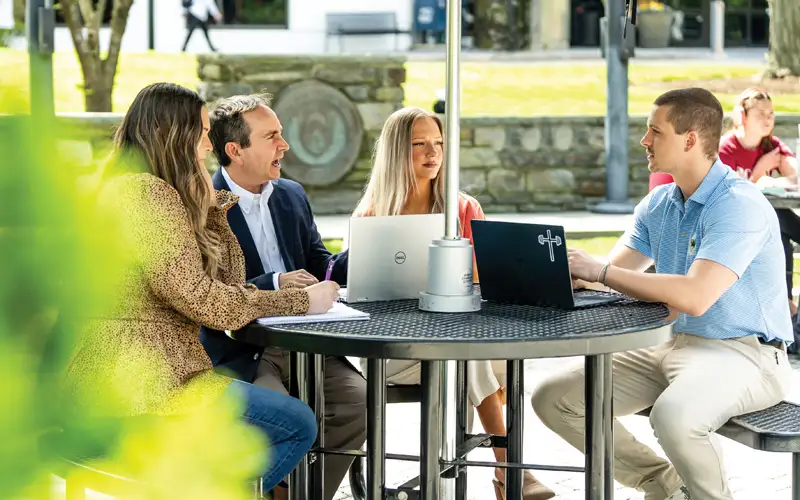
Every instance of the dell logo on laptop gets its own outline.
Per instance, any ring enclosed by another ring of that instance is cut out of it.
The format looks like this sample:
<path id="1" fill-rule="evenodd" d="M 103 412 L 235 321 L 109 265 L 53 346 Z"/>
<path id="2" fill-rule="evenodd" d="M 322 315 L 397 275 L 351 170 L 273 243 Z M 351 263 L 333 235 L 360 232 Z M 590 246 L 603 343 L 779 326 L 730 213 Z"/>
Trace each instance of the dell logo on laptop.
<path id="1" fill-rule="evenodd" d="M 395 263 L 398 264 L 402 264 L 404 263 L 406 259 L 406 255 L 404 252 L 400 251 L 395 254 L 394 259 Z"/>
<path id="2" fill-rule="evenodd" d="M 548 228 L 547 233 L 547 238 L 542 235 L 538 235 L 538 241 L 540 245 L 545 245 L 546 243 L 549 247 L 549 254 L 551 262 L 555 262 L 553 248 L 553 244 L 559 247 L 562 243 L 561 237 L 557 235 L 554 239 L 551 235 L 551 232 Z"/>

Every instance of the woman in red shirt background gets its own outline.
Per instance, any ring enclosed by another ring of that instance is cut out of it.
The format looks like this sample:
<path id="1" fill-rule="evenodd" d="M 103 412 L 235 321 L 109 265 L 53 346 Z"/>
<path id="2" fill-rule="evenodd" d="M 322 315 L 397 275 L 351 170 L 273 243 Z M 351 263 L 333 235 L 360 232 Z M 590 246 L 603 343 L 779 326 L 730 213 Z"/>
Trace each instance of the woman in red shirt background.
<path id="1" fill-rule="evenodd" d="M 765 90 L 758 88 L 748 88 L 741 94 L 732 116 L 734 127 L 732 131 L 721 138 L 719 156 L 720 160 L 746 179 L 765 187 L 773 185 L 797 185 L 797 159 L 787 145 L 773 135 L 774 121 L 774 110 L 770 95 Z M 792 302 L 793 248 L 792 241 L 800 243 L 800 217 L 789 209 L 776 209 L 779 221 L 786 262 L 786 282 L 792 315 L 796 314 L 797 308 Z"/>

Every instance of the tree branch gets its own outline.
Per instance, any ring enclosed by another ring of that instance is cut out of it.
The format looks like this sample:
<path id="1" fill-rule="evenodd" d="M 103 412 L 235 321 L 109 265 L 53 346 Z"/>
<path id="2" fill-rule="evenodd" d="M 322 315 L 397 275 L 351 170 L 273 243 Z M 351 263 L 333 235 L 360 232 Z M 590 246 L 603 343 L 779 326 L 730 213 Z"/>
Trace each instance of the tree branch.
<path id="1" fill-rule="evenodd" d="M 110 40 L 106 58 L 103 60 L 100 44 L 100 34 L 104 13 L 109 0 L 97 0 L 97 10 L 93 9 L 93 0 L 59 0 L 64 18 L 68 26 L 83 73 L 83 86 L 87 111 L 111 111 L 111 96 L 119 58 L 121 43 L 126 27 L 129 13 L 133 0 L 113 0 L 113 4 L 110 28 Z"/>
<path id="2" fill-rule="evenodd" d="M 68 27 L 74 45 L 85 76 L 87 61 L 88 49 L 83 34 L 83 26 L 80 21 L 81 17 L 78 7 L 73 0 L 60 0 L 62 14 Z"/>
<path id="3" fill-rule="evenodd" d="M 114 6 L 111 19 L 110 27 L 111 31 L 107 57 L 103 63 L 103 73 L 112 80 L 109 82 L 113 84 L 113 79 L 116 71 L 122 39 L 127 25 L 128 16 L 133 0 L 114 0 Z"/>
<path id="4" fill-rule="evenodd" d="M 97 14 L 94 10 L 92 0 L 77 0 L 83 17 L 83 21 L 86 31 L 86 37 L 88 49 L 94 54 L 100 55 L 100 44 L 99 37 L 100 23 Z"/>
<path id="5" fill-rule="evenodd" d="M 96 22 L 98 30 L 102 24 L 105 15 L 107 0 L 98 0 L 97 7 L 95 12 L 96 16 Z"/>
<path id="6" fill-rule="evenodd" d="M 770 16 L 770 28 L 769 32 L 770 40 L 769 67 L 765 76 L 774 77 L 782 77 L 790 75 L 800 76 L 800 14 L 795 4 L 795 0 L 769 0 Z"/>
<path id="7" fill-rule="evenodd" d="M 91 0 L 78 0 L 78 4 L 85 24 L 91 24 L 93 20 L 94 15 L 94 11 L 93 6 Z"/>

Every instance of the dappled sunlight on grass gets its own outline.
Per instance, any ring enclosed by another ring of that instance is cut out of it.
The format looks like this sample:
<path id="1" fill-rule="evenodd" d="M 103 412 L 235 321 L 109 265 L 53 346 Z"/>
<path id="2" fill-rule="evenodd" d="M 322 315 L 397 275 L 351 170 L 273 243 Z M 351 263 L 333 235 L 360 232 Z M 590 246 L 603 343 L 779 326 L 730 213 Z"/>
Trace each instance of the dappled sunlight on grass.
<path id="1" fill-rule="evenodd" d="M 462 115 L 467 116 L 525 116 L 606 115 L 606 68 L 602 60 L 585 63 L 500 64 L 462 63 Z M 761 68 L 753 65 L 704 65 L 695 63 L 679 64 L 638 64 L 634 61 L 630 66 L 629 77 L 630 84 L 629 111 L 632 115 L 648 113 L 655 98 L 668 89 L 685 86 L 691 81 L 702 81 L 714 79 L 749 78 L 757 74 Z M 445 86 L 445 66 L 443 62 L 408 62 L 408 74 L 405 86 L 407 104 L 429 109 L 435 99 L 435 91 Z M 783 101 L 782 106 L 787 109 L 800 107 L 800 95 L 782 95 L 778 101 Z M 716 93 L 726 108 L 731 108 L 737 94 Z"/>
<path id="2" fill-rule="evenodd" d="M 136 95 L 146 85 L 161 81 L 171 82 L 196 90 L 198 81 L 196 57 L 188 54 L 138 53 L 121 52 L 113 96 L 113 112 L 125 112 Z M 85 110 L 81 87 L 83 79 L 76 53 L 72 51 L 55 53 L 53 57 L 53 71 L 55 82 L 56 112 L 80 112 Z M 27 96 L 29 84 L 28 52 L 0 48 L 0 66 L 3 70 L 0 74 L 0 88 L 11 88 L 19 90 Z M 8 112 L 0 101 L 0 113 Z"/>
<path id="3" fill-rule="evenodd" d="M 605 257 L 610 251 L 619 238 L 615 237 L 599 237 L 597 238 L 575 239 L 570 239 L 566 242 L 569 248 L 579 249 L 583 250 L 592 255 L 597 255 Z M 324 241 L 325 246 L 333 253 L 341 252 L 342 244 L 342 239 L 330 239 Z"/>
<path id="4" fill-rule="evenodd" d="M 525 116 L 606 115 L 606 71 L 604 61 L 568 63 L 494 63 L 464 62 L 461 66 L 463 116 Z M 632 115 L 648 113 L 654 98 L 668 89 L 690 85 L 694 82 L 701 86 L 709 80 L 749 80 L 763 69 L 759 66 L 751 64 L 705 64 L 701 61 L 688 61 L 684 64 L 669 62 L 664 64 L 640 63 L 633 59 L 629 73 L 630 89 L 629 110 Z M 198 83 L 196 58 L 190 54 L 140 53 L 121 53 L 113 99 L 114 111 L 124 111 L 141 88 L 156 81 L 168 81 L 195 89 Z M 431 110 L 438 90 L 445 87 L 445 62 L 407 62 L 407 79 L 404 87 L 407 104 Z M 82 78 L 76 55 L 72 52 L 59 52 L 54 55 L 54 72 L 56 80 L 56 109 L 60 112 L 78 112 L 84 109 L 83 98 L 79 88 Z M 0 76 L 0 87 L 16 88 L 27 93 L 28 84 L 27 53 L 0 48 L 0 65 L 5 69 Z M 800 107 L 800 94 L 785 93 L 774 100 L 778 112 L 796 112 Z M 716 92 L 726 109 L 733 108 L 737 92 Z M 0 113 L 5 111 L 0 103 Z"/>

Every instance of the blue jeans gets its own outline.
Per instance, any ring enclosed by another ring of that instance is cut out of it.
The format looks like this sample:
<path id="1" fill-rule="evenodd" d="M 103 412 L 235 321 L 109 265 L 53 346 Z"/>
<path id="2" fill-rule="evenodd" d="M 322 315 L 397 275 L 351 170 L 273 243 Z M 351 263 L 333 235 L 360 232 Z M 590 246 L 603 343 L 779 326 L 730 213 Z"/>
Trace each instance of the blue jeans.
<path id="1" fill-rule="evenodd" d="M 256 426 L 267 435 L 269 442 L 269 462 L 267 470 L 262 474 L 262 483 L 265 491 L 270 490 L 291 472 L 313 445 L 317 434 L 317 425 L 313 411 L 304 403 L 293 397 L 237 380 L 233 380 L 227 390 L 233 390 L 243 397 L 245 404 L 243 419 L 250 424 Z"/>

